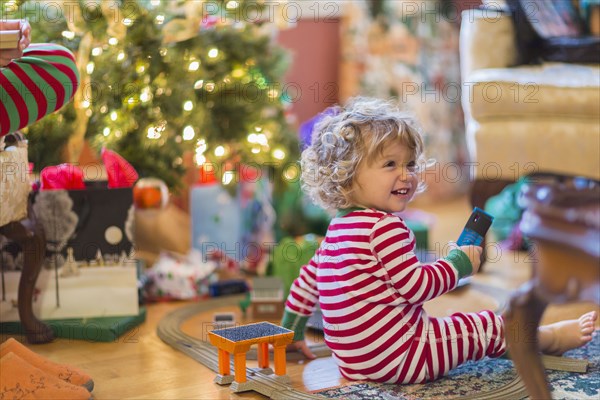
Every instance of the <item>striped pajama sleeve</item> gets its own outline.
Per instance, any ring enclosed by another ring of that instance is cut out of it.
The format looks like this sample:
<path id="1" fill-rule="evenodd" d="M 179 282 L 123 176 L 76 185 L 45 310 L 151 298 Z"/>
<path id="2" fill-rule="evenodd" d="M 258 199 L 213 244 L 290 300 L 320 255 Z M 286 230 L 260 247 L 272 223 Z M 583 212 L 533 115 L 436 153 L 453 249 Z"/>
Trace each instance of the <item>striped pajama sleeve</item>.
<path id="1" fill-rule="evenodd" d="M 473 271 L 470 262 L 464 253 L 458 250 L 452 252 L 447 259 L 440 259 L 430 264 L 421 264 L 414 253 L 415 241 L 414 237 L 401 219 L 391 215 L 387 215 L 379 220 L 374 226 L 371 238 L 371 247 L 373 252 L 381 262 L 398 294 L 410 304 L 420 304 L 437 297 L 455 288 L 460 278 L 468 275 Z"/>
<path id="2" fill-rule="evenodd" d="M 477 313 L 456 313 L 446 318 L 431 318 L 423 311 L 423 322 L 424 329 L 419 338 L 421 346 L 416 353 L 407 352 L 404 367 L 411 365 L 408 369 L 402 369 L 398 379 L 398 383 L 424 382 L 434 380 L 445 375 L 452 369 L 469 360 L 479 360 L 487 356 L 496 357 L 505 352 L 502 318 L 489 311 Z M 469 275 L 472 271 L 469 259 L 461 250 L 453 250 L 447 257 L 430 264 L 421 264 L 416 258 L 413 251 L 414 244 L 404 223 L 397 218 L 389 217 L 380 220 L 374 227 L 372 243 L 375 251 L 387 270 L 394 285 L 401 297 L 410 304 L 419 305 L 455 288 L 459 278 Z"/>
<path id="3" fill-rule="evenodd" d="M 294 341 L 303 340 L 305 328 L 309 318 L 315 310 L 318 299 L 318 293 L 316 280 L 317 262 L 316 262 L 319 252 L 318 250 L 317 253 L 309 262 L 301 268 L 299 276 L 293 283 L 286 302 L 284 315 L 280 325 L 295 332 Z"/>
<path id="4" fill-rule="evenodd" d="M 456 313 L 446 318 L 432 318 L 422 311 L 424 331 L 419 336 L 420 346 L 408 351 L 397 382 L 402 383 L 427 382 L 446 375 L 450 370 L 470 360 L 480 360 L 486 356 L 497 357 L 505 353 L 505 345 L 502 318 L 489 311 L 484 311 L 477 313 Z M 374 251 L 382 262 L 399 294 L 409 304 L 420 305 L 455 288 L 459 278 L 466 276 L 473 271 L 467 256 L 461 250 L 453 250 L 447 257 L 430 264 L 422 264 L 415 258 L 413 238 L 402 220 L 388 216 L 383 218 L 374 226 L 372 244 Z"/>
<path id="5" fill-rule="evenodd" d="M 62 107 L 72 99 L 79 85 L 79 73 L 72 53 L 64 47 L 54 44 L 33 44 L 24 51 L 23 56 L 4 67 L 0 68 L 0 137 L 25 127 Z"/>

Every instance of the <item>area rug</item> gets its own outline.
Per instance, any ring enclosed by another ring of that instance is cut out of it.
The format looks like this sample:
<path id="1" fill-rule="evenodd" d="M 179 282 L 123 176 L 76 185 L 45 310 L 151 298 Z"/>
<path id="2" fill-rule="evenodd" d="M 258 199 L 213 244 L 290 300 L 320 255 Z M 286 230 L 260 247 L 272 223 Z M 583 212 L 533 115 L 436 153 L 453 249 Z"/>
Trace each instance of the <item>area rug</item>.
<path id="1" fill-rule="evenodd" d="M 419 385 L 400 385 L 382 384 L 360 381 L 339 387 L 316 392 L 315 394 L 328 398 L 347 400 L 372 400 L 465 399 L 528 399 L 523 383 L 516 373 L 512 361 L 505 359 L 491 359 L 487 358 L 478 362 L 469 362 L 450 372 L 448 376 L 429 384 Z M 560 371 L 547 371 L 548 379 L 552 388 L 552 398 L 557 399 L 598 400 L 600 396 L 600 331 L 596 331 L 592 341 L 584 347 L 567 352 L 563 356 L 578 359 L 586 359 L 590 362 L 586 373 L 576 373 Z"/>

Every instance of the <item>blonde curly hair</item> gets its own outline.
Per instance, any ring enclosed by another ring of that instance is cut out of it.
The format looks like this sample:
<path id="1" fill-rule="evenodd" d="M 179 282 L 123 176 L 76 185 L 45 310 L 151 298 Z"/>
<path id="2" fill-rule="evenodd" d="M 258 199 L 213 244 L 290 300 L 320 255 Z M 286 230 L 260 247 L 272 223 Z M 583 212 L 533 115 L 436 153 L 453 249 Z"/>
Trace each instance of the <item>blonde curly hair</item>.
<path id="1" fill-rule="evenodd" d="M 331 113 L 325 114 L 313 129 L 311 145 L 301 153 L 301 177 L 303 190 L 317 204 L 331 212 L 356 205 L 352 199 L 352 189 L 358 167 L 364 162 L 370 164 L 383 153 L 384 148 L 398 139 L 412 151 L 417 164 L 417 171 L 422 171 L 426 163 L 423 153 L 423 139 L 416 122 L 409 114 L 401 111 L 392 102 L 371 98 L 357 97 L 349 100 L 345 107 L 336 107 Z M 422 192 L 426 186 L 420 179 L 417 192 Z"/>

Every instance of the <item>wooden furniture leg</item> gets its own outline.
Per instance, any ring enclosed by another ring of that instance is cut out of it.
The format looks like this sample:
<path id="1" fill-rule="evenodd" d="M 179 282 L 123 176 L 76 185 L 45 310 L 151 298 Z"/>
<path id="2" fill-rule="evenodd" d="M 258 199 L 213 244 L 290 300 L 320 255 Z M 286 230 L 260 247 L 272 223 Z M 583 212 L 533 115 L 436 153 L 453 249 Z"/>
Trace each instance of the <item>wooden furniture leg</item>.
<path id="1" fill-rule="evenodd" d="M 539 349 L 537 332 L 542 315 L 548 303 L 536 292 L 534 284 L 530 281 L 517 291 L 512 297 L 508 308 L 504 316 L 505 322 L 505 333 L 510 357 L 513 361 L 516 369 L 524 382 L 531 399 L 551 399 L 550 390 L 546 379 L 545 370 L 542 363 Z"/>
<path id="2" fill-rule="evenodd" d="M 0 228 L 0 233 L 21 246 L 23 253 L 24 262 L 18 290 L 18 310 L 21 323 L 24 329 L 27 340 L 31 343 L 48 343 L 54 339 L 54 335 L 52 330 L 48 325 L 37 319 L 33 312 L 33 296 L 36 282 L 43 263 L 45 251 L 45 237 L 43 231 L 34 224 L 33 228 L 24 226 L 26 222 L 11 222 Z"/>
<path id="3" fill-rule="evenodd" d="M 542 172 L 529 177 L 530 182 L 521 193 L 521 200 L 526 207 L 519 226 L 522 233 L 531 239 L 534 245 L 533 276 L 512 298 L 505 317 L 506 338 L 510 355 L 532 399 L 551 399 L 550 390 L 540 358 L 537 334 L 540 319 L 548 303 L 565 303 L 579 300 L 600 303 L 600 248 L 597 243 L 600 232 L 600 182 L 589 178 L 568 176 Z"/>

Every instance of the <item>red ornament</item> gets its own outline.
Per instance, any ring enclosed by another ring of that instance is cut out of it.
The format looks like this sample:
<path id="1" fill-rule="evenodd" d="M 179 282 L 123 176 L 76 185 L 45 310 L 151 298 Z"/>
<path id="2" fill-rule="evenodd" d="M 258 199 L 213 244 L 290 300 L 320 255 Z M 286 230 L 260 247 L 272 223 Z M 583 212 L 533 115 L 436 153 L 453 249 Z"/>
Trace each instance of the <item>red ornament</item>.
<path id="1" fill-rule="evenodd" d="M 168 190 L 165 183 L 161 180 L 156 178 L 141 178 L 133 188 L 133 199 L 135 207 L 139 209 L 157 209 L 164 208 L 168 201 Z"/>

